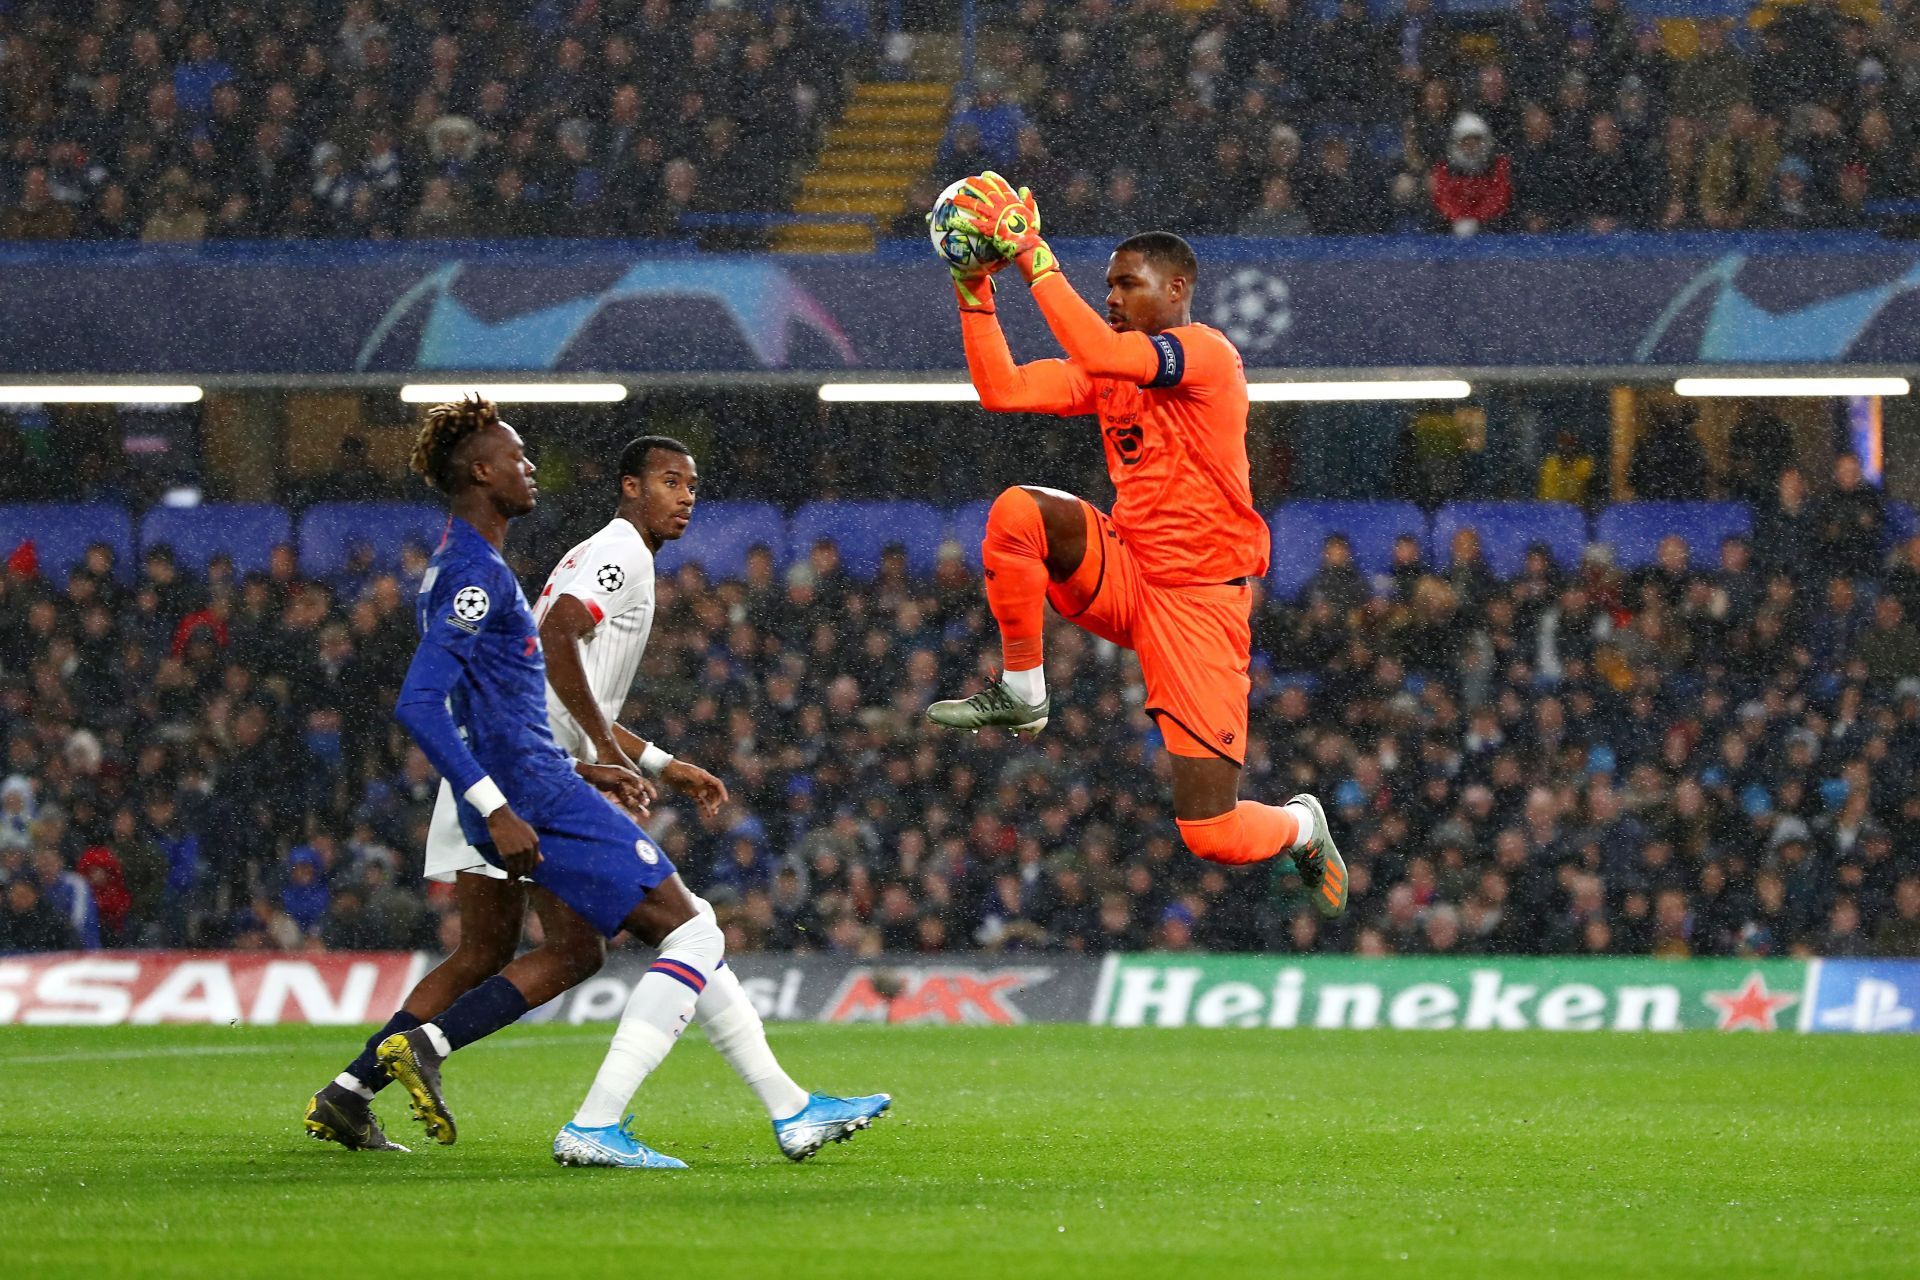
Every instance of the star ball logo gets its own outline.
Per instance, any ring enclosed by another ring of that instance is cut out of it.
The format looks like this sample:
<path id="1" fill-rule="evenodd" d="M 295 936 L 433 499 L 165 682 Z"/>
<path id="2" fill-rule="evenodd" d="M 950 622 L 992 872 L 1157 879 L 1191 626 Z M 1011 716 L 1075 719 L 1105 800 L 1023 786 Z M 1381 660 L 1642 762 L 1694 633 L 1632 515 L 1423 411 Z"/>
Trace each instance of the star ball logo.
<path id="1" fill-rule="evenodd" d="M 490 599 L 484 589 L 476 586 L 469 586 L 457 591 L 453 601 L 453 608 L 456 619 L 470 625 L 478 623 L 487 615 L 490 609 Z"/>
<path id="2" fill-rule="evenodd" d="M 600 567 L 596 573 L 596 582 L 600 589 L 608 593 L 617 592 L 624 584 L 624 571 L 619 565 L 610 563 Z"/>
<path id="3" fill-rule="evenodd" d="M 1286 282 L 1260 269 L 1249 267 L 1234 272 L 1217 287 L 1209 315 L 1210 322 L 1243 351 L 1266 351 L 1275 348 L 1291 329 L 1293 318 L 1290 289 Z"/>

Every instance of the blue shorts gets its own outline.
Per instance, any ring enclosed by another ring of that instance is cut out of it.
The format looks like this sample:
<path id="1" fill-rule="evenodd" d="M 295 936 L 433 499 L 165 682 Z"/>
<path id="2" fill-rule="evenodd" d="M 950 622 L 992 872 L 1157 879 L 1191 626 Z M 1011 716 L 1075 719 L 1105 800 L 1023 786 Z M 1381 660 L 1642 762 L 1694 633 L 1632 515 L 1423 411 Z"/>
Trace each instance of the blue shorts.
<path id="1" fill-rule="evenodd" d="M 534 812 L 519 813 L 538 833 L 541 858 L 531 878 L 607 937 L 613 937 L 651 889 L 676 874 L 676 868 L 660 848 L 626 815 L 583 779 L 542 801 Z M 491 842 L 474 846 L 494 866 L 504 866 L 496 848 Z"/>

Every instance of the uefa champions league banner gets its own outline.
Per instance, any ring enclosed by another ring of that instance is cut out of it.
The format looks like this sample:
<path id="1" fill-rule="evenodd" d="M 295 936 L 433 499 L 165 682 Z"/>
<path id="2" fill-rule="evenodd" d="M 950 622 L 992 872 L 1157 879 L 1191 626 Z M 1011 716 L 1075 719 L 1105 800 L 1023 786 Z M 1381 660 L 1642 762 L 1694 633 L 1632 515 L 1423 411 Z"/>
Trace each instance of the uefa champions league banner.
<path id="1" fill-rule="evenodd" d="M 0 247 L 0 366 L 13 375 L 395 375 L 466 370 L 647 375 L 957 373 L 965 369 L 947 276 L 923 243 L 889 242 L 874 256 L 705 255 L 667 244 L 586 241 L 202 246 L 18 245 Z M 1525 367 L 1713 363 L 1909 364 L 1920 347 L 1920 250 L 1867 235 L 1636 235 L 1203 242 L 1194 318 L 1226 331 L 1252 368 Z M 1018 287 L 1001 289 L 1001 315 L 1017 354 L 1030 359 L 1055 351 L 1036 311 Z M 1059 245 L 1071 279 L 1094 300 L 1104 291 L 1105 243 L 1074 241 Z"/>
<path id="2" fill-rule="evenodd" d="M 1015 1026 L 1031 1022 L 1088 1023 L 1117 1027 L 1294 1028 L 1419 1030 L 1682 1031 L 1920 1032 L 1920 960 L 1655 960 L 1636 958 L 1389 958 L 1176 954 L 1113 955 L 1102 959 L 1039 954 L 873 957 L 746 955 L 729 959 L 764 1019 L 918 1026 Z M 367 1024 L 383 1021 L 436 959 L 424 953 L 269 954 L 265 953 L 95 952 L 0 957 L 0 1026 Z M 592 978 L 522 1021 L 572 1025 L 616 1022 L 649 962 L 641 953 L 619 952 Z"/>

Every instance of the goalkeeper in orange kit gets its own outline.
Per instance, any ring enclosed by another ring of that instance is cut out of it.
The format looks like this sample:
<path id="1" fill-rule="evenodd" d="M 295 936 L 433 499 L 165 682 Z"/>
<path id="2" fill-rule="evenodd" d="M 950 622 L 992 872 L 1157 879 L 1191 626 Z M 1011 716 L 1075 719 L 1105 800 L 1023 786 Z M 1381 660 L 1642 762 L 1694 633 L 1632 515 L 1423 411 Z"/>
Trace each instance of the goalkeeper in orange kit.
<path id="1" fill-rule="evenodd" d="M 953 271 L 970 377 L 987 410 L 1097 416 L 1115 496 L 1110 516 L 1071 494 L 1032 486 L 1008 487 L 991 506 L 982 549 L 989 605 L 1002 634 L 1002 678 L 970 698 L 933 703 L 927 715 L 941 725 L 970 729 L 996 726 L 1033 734 L 1046 725 L 1050 708 L 1041 661 L 1045 603 L 1076 625 L 1139 654 L 1149 714 L 1157 721 L 1172 761 L 1172 795 L 1177 826 L 1190 851 L 1209 861 L 1238 865 L 1290 854 L 1321 914 L 1332 917 L 1345 911 L 1348 878 L 1319 800 L 1303 793 L 1280 807 L 1238 798 L 1248 722 L 1251 584 L 1268 569 L 1270 536 L 1252 504 L 1246 443 L 1248 398 L 1241 357 L 1223 334 L 1190 320 L 1197 259 L 1183 238 L 1152 231 L 1123 240 L 1109 259 L 1105 322 L 1073 291 L 1040 233 L 1040 213 L 1030 193 L 989 172 L 969 179 L 953 200 L 962 221 L 999 253 L 991 266 Z M 995 314 L 993 273 L 1010 261 L 1019 269 L 1067 358 L 1015 365 Z"/>

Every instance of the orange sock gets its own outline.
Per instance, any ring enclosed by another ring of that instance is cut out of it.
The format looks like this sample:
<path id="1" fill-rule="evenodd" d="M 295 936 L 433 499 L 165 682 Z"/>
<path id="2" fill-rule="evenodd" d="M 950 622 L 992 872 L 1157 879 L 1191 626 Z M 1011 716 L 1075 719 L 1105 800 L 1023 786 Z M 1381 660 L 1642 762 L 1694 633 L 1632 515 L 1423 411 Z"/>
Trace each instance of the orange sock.
<path id="1" fill-rule="evenodd" d="M 1176 820 L 1176 824 L 1189 850 L 1202 859 L 1223 864 L 1238 865 L 1266 860 L 1290 850 L 1299 833 L 1299 823 L 1295 816 L 1278 807 L 1242 799 L 1235 809 L 1215 817 L 1196 821 Z"/>
<path id="2" fill-rule="evenodd" d="M 1045 559 L 1048 549 L 1044 520 L 1037 502 L 1026 490 L 1012 486 L 1001 493 L 989 510 L 982 552 L 986 575 L 985 587 L 988 603 L 1000 629 L 1004 669 L 1022 671 L 1041 666 L 1045 607 L 1048 578 Z"/>

